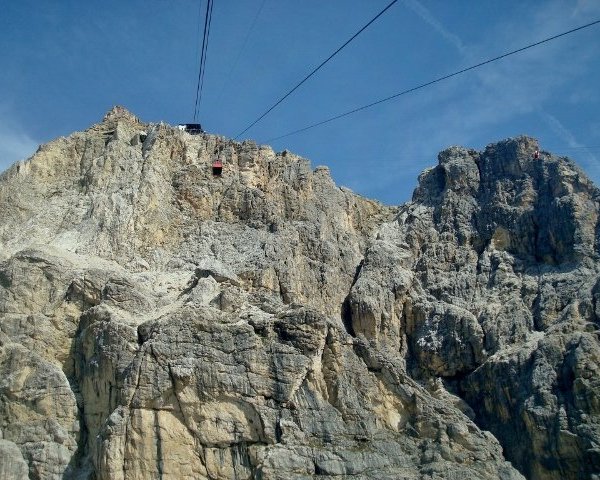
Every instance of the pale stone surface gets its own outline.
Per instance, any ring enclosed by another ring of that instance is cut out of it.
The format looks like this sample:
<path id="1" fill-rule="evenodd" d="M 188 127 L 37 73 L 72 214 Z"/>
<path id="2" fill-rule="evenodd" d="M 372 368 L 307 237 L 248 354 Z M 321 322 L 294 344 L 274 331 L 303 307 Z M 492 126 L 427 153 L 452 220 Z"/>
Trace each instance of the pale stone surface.
<path id="1" fill-rule="evenodd" d="M 16 165 L 0 176 L 0 432 L 0 471 L 19 479 L 26 467 L 29 478 L 166 479 L 279 479 L 345 476 L 379 479 L 523 479 L 502 452 L 529 478 L 592 478 L 598 471 L 597 221 L 599 192 L 569 161 L 548 156 L 536 162 L 531 157 L 535 141 L 524 137 L 495 144 L 480 153 L 456 147 L 441 152 L 438 166 L 423 173 L 412 202 L 397 208 L 386 207 L 335 186 L 326 167 L 311 169 L 308 161 L 289 153 L 209 135 L 191 135 L 166 125 L 144 124 L 124 109 L 114 108 L 99 125 L 42 146 L 33 158 Z M 223 177 L 213 178 L 210 167 L 215 158 L 224 162 Z"/>
<path id="2" fill-rule="evenodd" d="M 21 480 L 28 477 L 28 466 L 22 455 L 21 451 L 15 443 L 0 439 L 0 478 L 7 480 Z"/>

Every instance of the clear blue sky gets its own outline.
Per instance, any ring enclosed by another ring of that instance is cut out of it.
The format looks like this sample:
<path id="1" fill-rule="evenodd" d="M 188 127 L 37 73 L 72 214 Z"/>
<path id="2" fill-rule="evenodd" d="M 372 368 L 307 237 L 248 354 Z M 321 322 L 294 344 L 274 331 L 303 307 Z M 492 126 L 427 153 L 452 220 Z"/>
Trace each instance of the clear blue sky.
<path id="1" fill-rule="evenodd" d="M 333 123 L 272 143 L 276 151 L 287 149 L 311 159 L 313 166 L 328 164 L 337 183 L 392 205 L 408 200 L 421 170 L 436 163 L 437 151 L 454 144 L 480 149 L 490 142 L 524 133 L 539 138 L 544 149 L 567 154 L 576 160 L 597 183 L 600 178 L 600 25 L 574 34 Z M 4 0 L 0 22 L 0 170 L 33 153 L 37 145 L 96 123 L 112 105 L 121 104 L 146 121 L 165 121 L 172 124 L 192 121 L 198 64 L 199 0 L 55 0 Z M 600 18 L 600 1 L 594 0 L 403 0 L 398 3 L 258 125 L 243 136 L 264 143 L 274 137 L 574 27 Z M 264 0 L 215 0 L 200 121 L 209 132 L 233 137 L 383 8 L 390 0 L 266 0 L 252 30 L 248 31 Z"/>

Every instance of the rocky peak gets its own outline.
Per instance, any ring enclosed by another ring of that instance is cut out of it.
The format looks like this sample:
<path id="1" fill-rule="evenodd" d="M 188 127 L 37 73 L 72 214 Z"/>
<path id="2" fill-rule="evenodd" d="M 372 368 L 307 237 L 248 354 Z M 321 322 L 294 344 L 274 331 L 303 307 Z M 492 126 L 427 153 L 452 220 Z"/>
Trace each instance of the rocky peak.
<path id="1" fill-rule="evenodd" d="M 335 186 L 326 167 L 311 169 L 310 162 L 289 152 L 275 153 L 271 148 L 248 141 L 241 143 L 209 134 L 193 135 L 164 124 L 143 124 L 122 108 L 114 107 L 101 123 L 85 131 L 47 144 L 32 159 L 4 174 L 9 178 L 0 189 L 0 203 L 6 205 L 6 215 L 0 227 L 0 251 L 8 255 L 38 243 L 81 255 L 93 255 L 135 270 L 161 269 L 174 262 L 191 271 L 206 257 L 227 265 L 249 284 L 277 291 L 286 302 L 303 302 L 328 313 L 339 312 L 369 237 L 382 220 L 392 218 L 395 210 Z M 215 178 L 211 167 L 214 160 L 223 162 L 223 175 Z"/>
<path id="2" fill-rule="evenodd" d="M 139 119 L 135 115 L 130 112 L 124 107 L 119 105 L 115 105 L 105 114 L 102 120 L 103 123 L 114 121 L 123 120 L 135 123 L 139 123 Z"/>
<path id="3" fill-rule="evenodd" d="M 454 231 L 459 242 L 471 241 L 479 251 L 494 240 L 496 248 L 551 264 L 595 259 L 597 254 L 596 229 L 599 191 L 578 167 L 567 159 L 542 151 L 539 159 L 534 159 L 534 153 L 539 147 L 536 140 L 528 137 L 519 137 L 487 146 L 483 153 L 457 147 L 452 147 L 440 153 L 438 166 L 423 173 L 413 197 L 414 204 L 424 204 L 433 207 L 440 228 Z M 456 217 L 464 217 L 465 221 L 460 223 L 461 231 L 456 233 Z"/>
<path id="4" fill-rule="evenodd" d="M 536 141 L 524 136 L 489 145 L 483 152 L 453 146 L 439 154 L 438 165 L 422 173 L 411 202 L 394 209 L 335 186 L 326 167 L 312 168 L 309 161 L 286 151 L 207 134 L 191 135 L 165 124 L 147 124 L 117 106 L 96 126 L 44 145 L 30 160 L 17 164 L 0 176 L 0 470 L 5 478 L 72 478 L 188 478 L 221 479 L 337 477 L 389 478 L 560 479 L 591 478 L 598 473 L 598 330 L 598 190 L 572 162 L 545 152 L 535 160 Z M 223 175 L 215 178 L 210 167 L 215 159 L 223 163 Z"/>
<path id="5" fill-rule="evenodd" d="M 598 468 L 589 466 L 596 461 L 580 452 L 595 442 L 599 432 L 580 423 L 580 412 L 564 389 L 565 374 L 569 384 L 583 371 L 567 359 L 598 355 L 596 306 L 598 274 L 599 191 L 572 161 L 542 151 L 539 160 L 533 157 L 538 142 L 528 137 L 520 137 L 489 145 L 482 153 L 454 146 L 440 153 L 438 165 L 421 174 L 412 202 L 402 206 L 395 221 L 383 225 L 376 240 L 367 249 L 361 272 L 349 295 L 353 331 L 390 352 L 396 352 L 415 377 L 427 382 L 443 379 L 445 386 L 467 400 L 478 420 L 498 436 L 508 455 L 529 478 L 588 478 Z M 542 434 L 562 418 L 579 418 L 558 437 Z M 593 395 L 597 384 L 583 381 L 585 396 Z M 597 368 L 586 362 L 589 376 Z M 578 446 L 574 448 L 567 437 L 572 434 Z M 575 459 L 585 457 L 584 464 Z"/>

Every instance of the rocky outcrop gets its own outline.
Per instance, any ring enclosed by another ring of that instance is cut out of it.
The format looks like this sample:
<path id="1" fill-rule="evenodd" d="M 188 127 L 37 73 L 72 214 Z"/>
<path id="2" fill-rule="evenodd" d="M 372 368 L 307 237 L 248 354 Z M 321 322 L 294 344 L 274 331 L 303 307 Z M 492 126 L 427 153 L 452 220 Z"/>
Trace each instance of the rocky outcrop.
<path id="1" fill-rule="evenodd" d="M 600 472 L 597 446 L 600 439 L 597 371 L 599 354 L 597 303 L 598 279 L 598 217 L 600 193 L 573 163 L 545 152 L 538 161 L 533 155 L 538 143 L 523 136 L 488 146 L 482 153 L 455 147 L 440 153 L 438 166 L 423 173 L 412 201 L 402 207 L 395 220 L 382 225 L 376 241 L 368 248 L 360 275 L 350 294 L 353 329 L 373 343 L 399 352 L 414 377 L 457 394 L 468 403 L 479 426 L 491 431 L 500 441 L 507 457 L 530 479 L 592 478 Z"/>
<path id="2" fill-rule="evenodd" d="M 592 478 L 598 472 L 597 383 L 597 190 L 571 162 L 548 155 L 535 162 L 531 157 L 534 141 L 524 137 L 489 146 L 483 153 L 453 147 L 441 153 L 439 165 L 423 174 L 412 202 L 398 208 L 387 207 L 335 186 L 326 167 L 311 168 L 308 160 L 248 142 L 238 143 L 211 135 L 192 135 L 162 124 L 145 124 L 122 108 L 114 108 L 99 125 L 43 146 L 30 160 L 15 165 L 0 177 L 0 470 L 3 478 L 149 478 L 264 479 L 321 477 L 518 479 L 526 478 Z M 213 177 L 210 166 L 215 158 L 223 161 L 223 176 Z"/>

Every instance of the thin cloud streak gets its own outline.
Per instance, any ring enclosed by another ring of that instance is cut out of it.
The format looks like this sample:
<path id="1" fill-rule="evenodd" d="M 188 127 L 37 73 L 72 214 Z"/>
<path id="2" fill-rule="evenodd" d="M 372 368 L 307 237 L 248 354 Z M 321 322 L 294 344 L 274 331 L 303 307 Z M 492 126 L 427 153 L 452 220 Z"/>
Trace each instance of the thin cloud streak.
<path id="1" fill-rule="evenodd" d="M 563 143 L 579 147 L 578 158 L 594 182 L 600 180 L 600 169 L 596 157 L 557 119 L 544 113 L 545 106 L 554 103 L 564 96 L 565 87 L 574 86 L 589 70 L 590 61 L 594 56 L 594 45 L 583 42 L 577 50 L 573 48 L 573 41 L 557 42 L 535 49 L 464 76 L 459 81 L 445 83 L 423 95 L 403 99 L 402 112 L 413 112 L 413 119 L 409 128 L 402 121 L 395 131 L 395 143 L 403 146 L 388 167 L 387 179 L 363 178 L 361 183 L 367 183 L 370 189 L 384 192 L 391 187 L 407 180 L 406 157 L 414 159 L 413 167 L 417 172 L 435 162 L 435 152 L 452 144 L 479 147 L 481 142 L 495 141 L 502 138 L 483 138 L 486 132 L 501 132 L 500 137 L 534 132 L 544 142 L 555 135 Z M 411 9 L 461 55 L 463 61 L 468 63 L 524 45 L 573 27 L 573 20 L 563 14 L 560 2 L 555 2 L 542 12 L 533 11 L 527 29 L 518 23 L 497 28 L 486 37 L 486 43 L 468 46 L 435 17 L 417 0 L 405 0 L 404 4 Z M 409 130 L 418 131 L 428 142 L 415 143 Z M 568 67 L 556 70 L 557 64 Z M 544 121 L 535 121 L 541 114 Z M 399 168 L 391 168 L 397 162 Z M 420 115 L 425 110 L 429 115 Z"/>
<path id="2" fill-rule="evenodd" d="M 585 169 L 590 175 L 594 181 L 600 180 L 600 166 L 596 155 L 584 145 L 577 140 L 574 134 L 570 131 L 554 116 L 545 112 L 540 112 L 541 118 L 556 135 L 571 148 L 576 149 L 581 149 L 579 160 L 583 161 Z"/>
<path id="3" fill-rule="evenodd" d="M 466 56 L 467 50 L 459 36 L 449 31 L 442 23 L 438 21 L 424 5 L 417 0 L 404 0 L 403 3 L 415 13 L 426 23 L 430 26 L 438 33 L 449 43 L 453 45 L 458 50 L 461 55 Z"/>
<path id="4" fill-rule="evenodd" d="M 597 1 L 593 0 L 578 0 L 576 5 L 571 15 L 572 17 L 576 17 L 580 15 L 588 15 L 594 13 L 600 13 L 600 6 Z"/>
<path id="5" fill-rule="evenodd" d="M 487 124 L 499 123 L 521 115 L 543 110 L 544 104 L 555 96 L 555 92 L 578 76 L 586 73 L 594 45 L 584 45 L 576 51 L 558 42 L 553 44 L 528 51 L 521 55 L 495 64 L 493 68 L 485 68 L 476 72 L 471 78 L 465 77 L 462 82 L 463 87 L 467 82 L 472 83 L 469 97 L 464 99 L 462 103 L 470 106 L 469 111 L 481 121 Z M 555 2 L 554 6 L 535 13 L 531 22 L 534 28 L 525 30 L 523 35 L 516 35 L 518 28 L 508 29 L 504 28 L 495 35 L 488 36 L 506 49 L 517 47 L 532 41 L 532 30 L 538 38 L 553 34 L 569 26 L 570 21 L 560 14 L 560 2 Z M 459 52 L 465 61 L 472 61 L 475 49 L 467 48 L 461 38 L 452 32 L 431 14 L 429 10 L 417 0 L 406 0 L 403 2 Z M 580 0 L 575 13 L 589 13 L 591 9 L 600 11 L 597 5 L 592 5 L 584 0 Z M 488 45 L 484 45 L 476 49 L 481 52 L 477 57 L 484 58 L 495 47 Z M 569 68 L 556 71 L 557 58 Z M 547 48 L 554 49 L 554 55 L 548 55 Z"/>
<path id="6" fill-rule="evenodd" d="M 569 147 L 574 148 L 581 148 L 585 146 L 577 141 L 574 135 L 568 130 L 564 126 L 556 117 L 552 115 L 545 112 L 540 112 L 540 116 L 551 129 L 559 136 L 561 140 L 567 143 Z"/>

